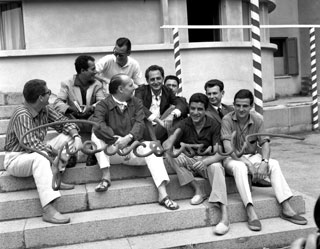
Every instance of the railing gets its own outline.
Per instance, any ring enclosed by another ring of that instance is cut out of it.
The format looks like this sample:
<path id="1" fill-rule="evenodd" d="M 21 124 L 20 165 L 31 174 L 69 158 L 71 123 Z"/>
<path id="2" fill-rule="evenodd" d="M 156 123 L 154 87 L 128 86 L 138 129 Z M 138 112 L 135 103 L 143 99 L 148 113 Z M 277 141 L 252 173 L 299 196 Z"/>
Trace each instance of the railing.
<path id="1" fill-rule="evenodd" d="M 232 132 L 231 144 L 232 148 L 230 151 L 226 152 L 221 151 L 218 145 L 213 146 L 203 149 L 204 144 L 190 144 L 180 143 L 180 149 L 174 151 L 173 147 L 179 133 L 175 132 L 170 144 L 164 149 L 159 141 L 151 141 L 149 144 L 150 151 L 144 154 L 141 154 L 137 151 L 140 146 L 147 147 L 146 143 L 138 141 L 135 141 L 129 146 L 123 149 L 116 145 L 106 145 L 103 147 L 98 149 L 95 143 L 91 141 L 86 141 L 80 150 L 85 154 L 94 154 L 102 151 L 110 156 L 117 154 L 121 156 L 126 156 L 132 152 L 138 157 L 146 157 L 153 154 L 159 157 L 164 155 L 165 153 L 174 158 L 178 157 L 182 153 L 186 154 L 189 157 L 193 157 L 196 155 L 209 156 L 217 154 L 217 153 L 223 156 L 227 156 L 233 153 L 240 157 L 244 154 L 245 150 L 250 142 L 250 137 L 261 136 L 280 137 L 285 138 L 301 140 L 305 139 L 302 137 L 280 134 L 260 133 L 256 133 L 246 136 L 245 142 L 240 151 L 237 150 L 235 144 L 236 132 Z M 65 169 L 58 166 L 61 159 L 62 152 L 65 148 L 67 154 L 72 155 L 76 154 L 79 151 L 70 151 L 67 141 L 58 149 L 58 154 L 55 158 L 51 158 L 47 153 L 38 150 L 27 146 L 23 143 L 24 138 L 29 134 L 39 129 L 67 123 L 83 123 L 92 125 L 96 127 L 96 129 L 100 129 L 100 126 L 91 121 L 83 120 L 70 120 L 66 121 L 58 121 L 36 127 L 25 133 L 20 139 L 19 143 L 25 150 L 35 152 L 45 157 L 51 163 L 53 175 L 52 184 L 52 188 L 55 190 L 59 190 L 61 185 L 62 173 Z M 93 149 L 89 148 L 93 146 Z"/>

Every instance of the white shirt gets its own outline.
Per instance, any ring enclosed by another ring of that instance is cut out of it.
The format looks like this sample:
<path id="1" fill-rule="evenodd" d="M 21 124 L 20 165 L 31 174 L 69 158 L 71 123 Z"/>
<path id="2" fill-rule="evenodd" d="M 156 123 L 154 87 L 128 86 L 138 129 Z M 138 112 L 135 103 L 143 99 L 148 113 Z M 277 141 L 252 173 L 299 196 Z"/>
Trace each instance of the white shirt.
<path id="1" fill-rule="evenodd" d="M 127 102 L 123 101 L 121 101 L 117 100 L 112 94 L 112 97 L 119 107 L 122 112 L 124 111 L 127 106 Z"/>
<path id="2" fill-rule="evenodd" d="M 101 76 L 105 78 L 106 78 L 108 82 L 114 75 L 121 73 L 127 74 L 130 78 L 131 77 L 136 85 L 140 85 L 144 84 L 142 76 L 142 74 L 139 63 L 134 59 L 132 57 L 128 56 L 128 60 L 126 64 L 122 67 L 116 62 L 116 58 L 113 54 L 109 54 L 99 59 L 95 65 L 96 66 L 96 70 Z"/>
<path id="3" fill-rule="evenodd" d="M 148 117 L 149 122 L 151 120 L 154 126 L 156 124 L 153 122 L 155 118 L 160 118 L 160 104 L 161 102 L 162 90 L 159 95 L 155 95 L 152 90 L 151 92 L 152 94 L 152 102 L 149 110 L 153 113 Z"/>

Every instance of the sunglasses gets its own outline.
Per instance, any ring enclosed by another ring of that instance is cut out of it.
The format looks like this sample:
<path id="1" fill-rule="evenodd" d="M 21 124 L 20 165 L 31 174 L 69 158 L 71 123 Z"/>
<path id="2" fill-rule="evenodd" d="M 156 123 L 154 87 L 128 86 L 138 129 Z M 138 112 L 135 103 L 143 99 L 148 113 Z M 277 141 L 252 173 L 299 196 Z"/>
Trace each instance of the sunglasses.
<path id="1" fill-rule="evenodd" d="M 47 94 L 50 96 L 52 92 L 51 91 L 49 88 L 48 91 L 40 95 L 45 96 Z"/>

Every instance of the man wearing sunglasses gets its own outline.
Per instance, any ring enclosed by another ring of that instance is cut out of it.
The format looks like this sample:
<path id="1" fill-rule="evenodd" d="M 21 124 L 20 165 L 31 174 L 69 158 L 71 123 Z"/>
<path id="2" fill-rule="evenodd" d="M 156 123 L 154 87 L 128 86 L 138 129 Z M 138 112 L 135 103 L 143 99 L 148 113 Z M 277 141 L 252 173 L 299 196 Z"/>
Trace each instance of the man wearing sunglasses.
<path id="1" fill-rule="evenodd" d="M 96 78 L 103 82 L 105 92 L 109 91 L 108 90 L 108 85 L 112 76 L 117 75 L 115 74 L 123 73 L 127 75 L 132 78 L 135 84 L 138 85 L 144 84 L 140 67 L 139 63 L 134 59 L 130 56 L 131 52 L 131 42 L 128 38 L 122 37 L 117 39 L 113 53 L 105 56 L 100 59 L 96 64 L 96 69 L 98 73 L 96 76 Z"/>
<path id="2" fill-rule="evenodd" d="M 45 81 L 38 79 L 34 79 L 27 82 L 24 87 L 23 92 L 25 103 L 18 106 L 12 115 L 8 127 L 5 143 L 5 152 L 4 167 L 9 174 L 18 177 L 26 177 L 33 176 L 39 195 L 41 205 L 43 209 L 43 220 L 50 223 L 59 224 L 70 223 L 70 219 L 56 210 L 54 204 L 57 198 L 61 196 L 60 192 L 52 190 L 52 173 L 50 161 L 45 157 L 35 152 L 27 151 L 20 145 L 19 141 L 25 133 L 36 127 L 57 121 L 66 121 L 68 119 L 49 105 L 49 99 L 51 92 L 47 87 Z M 60 125 L 53 126 L 60 134 L 48 142 L 44 142 L 48 128 L 41 128 L 36 131 L 25 136 L 22 142 L 28 147 L 42 152 L 53 158 L 57 156 L 59 150 L 64 143 L 68 141 L 69 147 L 72 152 L 77 151 L 82 147 L 82 142 L 78 133 L 79 128 L 74 123 L 68 123 Z M 60 157 L 59 168 L 63 170 L 69 155 L 63 152 Z M 67 190 L 75 187 L 69 184 L 61 183 L 60 190 Z"/>
<path id="3" fill-rule="evenodd" d="M 86 55 L 79 55 L 75 61 L 75 69 L 77 74 L 62 82 L 60 90 L 54 103 L 54 108 L 71 119 L 88 119 L 92 116 L 96 103 L 105 98 L 101 82 L 95 79 L 96 71 L 95 64 L 95 60 L 92 56 Z M 91 125 L 79 124 L 81 135 L 89 138 L 91 135 Z M 91 166 L 97 163 L 96 159 L 93 154 L 87 157 L 86 165 Z M 77 160 L 77 156 L 72 156 L 68 163 L 67 167 L 75 167 Z"/>

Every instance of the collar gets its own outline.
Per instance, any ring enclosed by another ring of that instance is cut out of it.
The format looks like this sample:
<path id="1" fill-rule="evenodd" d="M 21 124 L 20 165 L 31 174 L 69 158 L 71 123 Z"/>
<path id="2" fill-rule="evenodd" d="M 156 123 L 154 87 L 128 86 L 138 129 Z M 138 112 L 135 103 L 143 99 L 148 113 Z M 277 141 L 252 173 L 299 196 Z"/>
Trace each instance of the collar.
<path id="1" fill-rule="evenodd" d="M 161 90 L 159 94 L 160 95 L 155 95 L 153 91 L 152 92 L 152 88 L 151 90 L 152 98 L 159 97 L 161 100 L 162 92 L 162 88 Z"/>
<path id="2" fill-rule="evenodd" d="M 26 102 L 25 101 L 25 105 L 26 107 L 29 111 L 32 117 L 33 118 L 34 118 L 39 115 L 39 113 L 45 110 L 44 109 L 44 108 L 40 110 L 40 112 L 37 112 L 31 105 Z"/>
<path id="3" fill-rule="evenodd" d="M 119 67 L 124 68 L 129 66 L 129 62 L 130 58 L 128 55 L 127 59 L 128 59 L 126 64 L 125 65 L 121 67 L 116 61 L 116 58 L 114 54 L 113 57 L 112 56 L 114 63 L 116 63 Z"/>
<path id="4" fill-rule="evenodd" d="M 116 103 L 120 105 L 127 106 L 128 104 L 128 103 L 124 101 L 120 101 L 116 99 L 113 95 L 111 95 L 113 99 Z"/>
<path id="5" fill-rule="evenodd" d="M 253 124 L 254 123 L 252 117 L 250 113 L 249 114 L 249 120 L 245 123 L 248 124 Z M 232 120 L 236 121 L 237 123 L 238 121 L 238 119 L 237 119 L 235 111 L 232 113 Z"/>
<path id="6" fill-rule="evenodd" d="M 205 117 L 206 121 L 205 122 L 203 128 L 211 127 L 212 125 L 209 118 L 206 116 Z M 186 118 L 186 125 L 190 126 L 191 127 L 195 127 L 194 125 L 191 117 L 187 117 L 189 118 Z"/>

